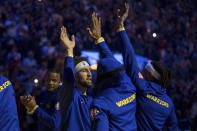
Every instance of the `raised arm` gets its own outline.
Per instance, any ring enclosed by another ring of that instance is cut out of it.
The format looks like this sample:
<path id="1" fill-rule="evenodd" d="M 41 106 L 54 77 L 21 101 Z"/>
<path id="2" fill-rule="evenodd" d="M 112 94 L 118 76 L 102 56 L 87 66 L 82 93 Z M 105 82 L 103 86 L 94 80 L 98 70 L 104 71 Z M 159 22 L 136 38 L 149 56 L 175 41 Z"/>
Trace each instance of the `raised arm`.
<path id="1" fill-rule="evenodd" d="M 144 90 L 145 86 L 145 81 L 142 76 L 139 70 L 135 54 L 134 50 L 127 34 L 124 27 L 124 22 L 128 16 L 129 8 L 129 4 L 127 3 L 125 3 L 125 6 L 126 10 L 123 15 L 120 15 L 120 9 L 117 10 L 117 15 L 118 35 L 122 49 L 121 51 L 123 56 L 124 64 L 124 65 L 126 69 L 127 74 L 131 79 L 134 84 L 138 90 Z"/>
<path id="2" fill-rule="evenodd" d="M 67 32 L 65 27 L 62 27 L 61 29 L 61 33 L 60 38 L 66 50 L 66 55 L 64 63 L 64 72 L 63 81 L 63 85 L 60 91 L 59 97 L 61 109 L 61 111 L 65 111 L 70 103 L 70 102 L 72 98 L 74 86 L 75 80 L 74 70 L 73 53 L 73 49 L 75 46 L 75 42 L 74 35 L 72 35 L 71 40 L 68 37 Z"/>
<path id="3" fill-rule="evenodd" d="M 101 53 L 102 58 L 111 57 L 113 57 L 113 55 L 111 51 L 108 47 L 103 37 L 101 37 L 101 18 L 97 16 L 98 15 L 94 12 L 93 11 L 92 18 L 92 31 L 88 26 L 87 30 L 89 34 L 90 38 L 92 38 L 95 42 L 96 45 L 98 45 L 100 53 Z"/>

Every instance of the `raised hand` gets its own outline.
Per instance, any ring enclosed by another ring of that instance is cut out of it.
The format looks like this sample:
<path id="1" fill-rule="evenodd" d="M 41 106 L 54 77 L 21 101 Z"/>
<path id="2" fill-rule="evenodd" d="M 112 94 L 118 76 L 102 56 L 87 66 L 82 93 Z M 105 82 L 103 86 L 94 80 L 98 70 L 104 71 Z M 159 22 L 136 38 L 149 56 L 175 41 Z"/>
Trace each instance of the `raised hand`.
<path id="1" fill-rule="evenodd" d="M 75 39 L 73 34 L 71 37 L 71 41 L 68 37 L 67 32 L 65 27 L 63 27 L 65 26 L 61 27 L 61 33 L 60 38 L 63 43 L 65 48 L 68 50 L 69 49 L 73 49 L 75 46 Z"/>
<path id="2" fill-rule="evenodd" d="M 30 100 L 29 96 L 20 96 L 20 100 L 21 102 L 24 106 L 27 105 L 27 104 Z"/>
<path id="3" fill-rule="evenodd" d="M 89 26 L 87 29 L 87 30 L 89 34 L 89 35 L 94 41 L 98 40 L 101 36 L 101 18 L 97 16 L 98 15 L 94 12 L 93 11 L 92 18 L 92 31 Z"/>
<path id="4" fill-rule="evenodd" d="M 35 97 L 33 96 L 20 96 L 21 103 L 24 105 L 27 110 L 28 111 L 34 110 L 32 109 L 37 105 L 35 99 Z"/>
<path id="5" fill-rule="evenodd" d="M 120 14 L 120 9 L 117 10 L 117 24 L 118 28 L 124 27 L 124 22 L 128 16 L 129 10 L 129 3 L 125 3 L 125 7 L 126 11 L 123 13 L 123 15 Z"/>

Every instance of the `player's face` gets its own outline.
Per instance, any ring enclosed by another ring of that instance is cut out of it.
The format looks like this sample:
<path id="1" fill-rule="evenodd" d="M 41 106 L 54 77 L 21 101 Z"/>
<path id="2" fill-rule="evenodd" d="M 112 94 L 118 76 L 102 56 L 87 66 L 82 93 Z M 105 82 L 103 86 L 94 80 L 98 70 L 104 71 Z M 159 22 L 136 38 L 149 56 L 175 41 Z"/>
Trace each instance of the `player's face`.
<path id="1" fill-rule="evenodd" d="M 45 85 L 47 90 L 53 92 L 51 91 L 55 91 L 59 86 L 60 82 L 60 74 L 58 73 L 49 72 L 47 75 Z"/>
<path id="2" fill-rule="evenodd" d="M 83 69 L 78 72 L 77 72 L 76 76 L 78 76 L 76 78 L 78 79 L 76 79 L 78 84 L 82 85 L 88 88 L 91 88 L 93 85 L 92 80 L 92 76 L 90 67 L 84 67 Z"/>

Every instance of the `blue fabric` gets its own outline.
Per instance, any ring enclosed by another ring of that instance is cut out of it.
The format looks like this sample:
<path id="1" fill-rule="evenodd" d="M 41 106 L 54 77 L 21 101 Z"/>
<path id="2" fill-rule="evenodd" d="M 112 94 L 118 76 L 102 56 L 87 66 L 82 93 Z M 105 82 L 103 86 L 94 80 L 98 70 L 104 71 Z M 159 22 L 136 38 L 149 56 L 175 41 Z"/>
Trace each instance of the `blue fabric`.
<path id="1" fill-rule="evenodd" d="M 18 131 L 20 130 L 19 125 L 17 110 L 16 102 L 15 97 L 15 93 L 12 86 L 10 81 L 6 78 L 2 76 L 0 76 L 0 98 L 1 102 L 0 107 L 0 130 L 3 131 Z"/>
<path id="2" fill-rule="evenodd" d="M 36 100 L 39 107 L 34 111 L 33 116 L 38 119 L 37 124 L 37 130 L 40 131 L 50 131 L 48 130 L 55 131 L 59 131 L 60 129 L 60 124 L 61 120 L 60 109 L 56 106 L 58 106 L 58 90 L 51 92 L 45 90 L 43 91 L 42 91 L 40 95 Z"/>
<path id="3" fill-rule="evenodd" d="M 134 51 L 125 30 L 118 32 L 121 41 L 122 51 L 123 58 L 125 67 L 126 67 L 126 71 L 128 75 L 129 76 L 136 87 L 137 91 L 137 110 L 136 115 L 138 130 L 147 130 L 149 131 L 162 130 L 164 126 L 166 126 L 168 131 L 169 130 L 174 131 L 179 130 L 178 128 L 178 124 L 177 120 L 173 103 L 171 99 L 166 93 L 166 89 L 155 83 L 154 82 L 146 81 L 141 77 L 140 79 L 139 75 L 139 71 L 136 60 Z"/>
<path id="4" fill-rule="evenodd" d="M 108 131 L 106 130 L 115 131 L 133 131 L 137 130 L 136 119 L 135 121 L 136 103 L 135 94 L 136 90 L 130 79 L 127 75 L 125 71 L 126 70 L 123 70 L 111 77 L 104 80 L 96 86 L 93 95 L 94 96 L 93 101 L 92 108 L 96 108 L 100 111 L 99 112 L 94 119 L 92 123 L 92 131 Z M 108 72 L 112 71 L 122 66 L 113 56 L 111 52 L 104 41 L 98 44 L 102 56 L 104 56 L 103 61 L 102 59 L 98 65 L 98 74 L 104 74 Z"/>
<path id="5" fill-rule="evenodd" d="M 122 67 L 123 65 L 119 62 L 113 57 L 111 58 L 104 58 L 99 61 L 97 71 L 97 77 L 104 75 L 106 73 L 113 71 L 118 68 Z"/>
<path id="6" fill-rule="evenodd" d="M 61 129 L 63 131 L 89 131 L 91 126 L 90 111 L 90 106 L 92 102 L 92 97 L 88 95 L 89 96 L 84 96 L 80 90 L 75 87 L 74 71 L 74 67 L 73 58 L 68 56 L 68 57 L 65 58 L 64 77 L 63 88 L 61 89 L 60 100 L 60 104 L 62 112 L 62 116 Z M 69 85 L 71 86 L 66 86 Z M 64 106 L 67 105 L 69 106 Z"/>

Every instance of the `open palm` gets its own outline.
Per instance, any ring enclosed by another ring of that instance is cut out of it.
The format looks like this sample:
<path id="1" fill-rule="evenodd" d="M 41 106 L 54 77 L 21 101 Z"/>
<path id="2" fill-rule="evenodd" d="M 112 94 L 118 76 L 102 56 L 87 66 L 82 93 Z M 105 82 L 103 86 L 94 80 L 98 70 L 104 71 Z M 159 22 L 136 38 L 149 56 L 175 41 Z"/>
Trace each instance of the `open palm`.
<path id="1" fill-rule="evenodd" d="M 60 38 L 64 45 L 66 49 L 73 49 L 75 46 L 75 39 L 73 34 L 71 37 L 71 41 L 68 37 L 67 32 L 65 27 L 63 27 L 65 26 L 61 27 L 61 31 Z"/>
<path id="2" fill-rule="evenodd" d="M 87 29 L 87 30 L 89 34 L 90 37 L 94 40 L 98 40 L 101 36 L 101 19 L 102 18 L 98 17 L 97 13 L 93 12 L 92 17 L 92 31 L 89 26 Z"/>
<path id="3" fill-rule="evenodd" d="M 117 14 L 118 20 L 117 18 L 117 23 L 119 27 L 124 27 L 124 21 L 127 19 L 129 11 L 129 4 L 127 3 L 125 3 L 125 7 L 126 11 L 121 15 L 120 13 L 120 9 L 117 10 Z"/>

